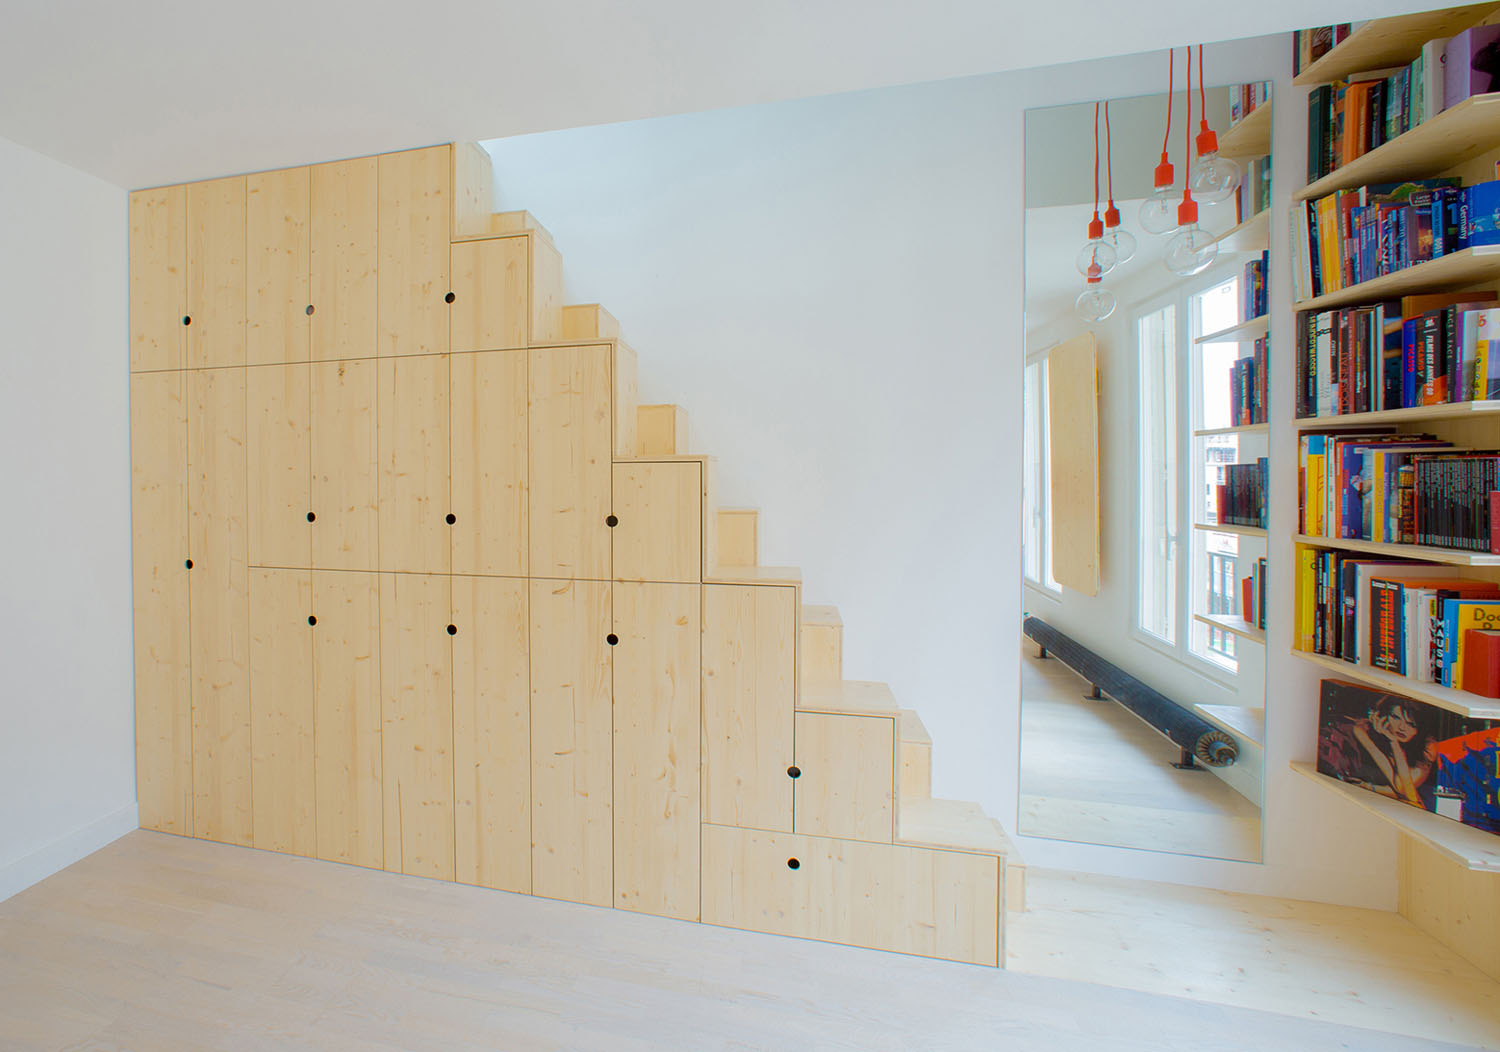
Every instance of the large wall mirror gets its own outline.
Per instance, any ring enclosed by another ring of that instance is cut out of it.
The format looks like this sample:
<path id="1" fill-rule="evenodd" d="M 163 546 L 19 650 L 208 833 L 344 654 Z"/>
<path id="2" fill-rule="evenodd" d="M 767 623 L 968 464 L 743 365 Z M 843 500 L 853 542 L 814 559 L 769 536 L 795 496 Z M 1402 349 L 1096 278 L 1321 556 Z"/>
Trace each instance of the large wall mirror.
<path id="1" fill-rule="evenodd" d="M 1192 132 L 1204 110 L 1241 182 L 1219 200 L 1199 200 L 1198 231 L 1187 237 L 1175 221 L 1184 186 L 1186 93 L 1174 93 L 1168 151 L 1176 179 L 1163 205 L 1168 230 L 1158 233 L 1141 209 L 1152 197 L 1167 118 L 1168 95 L 1111 100 L 1106 110 L 1091 103 L 1028 111 L 1025 132 L 1026 177 L 1022 701 L 1019 832 L 1029 836 L 1247 861 L 1261 860 L 1265 662 L 1264 600 L 1267 361 L 1265 282 L 1271 110 L 1266 85 L 1237 85 L 1192 92 Z M 1080 260 L 1095 207 L 1095 142 L 1101 215 L 1112 191 L 1125 236 Z M 1100 276 L 1105 302 L 1077 302 L 1089 285 L 1079 265 L 1126 255 L 1131 237 L 1136 251 Z"/>

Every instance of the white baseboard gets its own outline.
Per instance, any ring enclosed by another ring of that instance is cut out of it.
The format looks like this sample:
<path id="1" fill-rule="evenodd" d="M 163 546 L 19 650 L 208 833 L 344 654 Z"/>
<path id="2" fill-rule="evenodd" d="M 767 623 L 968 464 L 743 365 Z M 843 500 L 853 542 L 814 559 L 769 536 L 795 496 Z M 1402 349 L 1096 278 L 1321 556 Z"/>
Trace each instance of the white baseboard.
<path id="1" fill-rule="evenodd" d="M 139 826 L 138 805 L 133 802 L 34 851 L 0 867 L 0 902 L 10 897 L 96 851 Z"/>

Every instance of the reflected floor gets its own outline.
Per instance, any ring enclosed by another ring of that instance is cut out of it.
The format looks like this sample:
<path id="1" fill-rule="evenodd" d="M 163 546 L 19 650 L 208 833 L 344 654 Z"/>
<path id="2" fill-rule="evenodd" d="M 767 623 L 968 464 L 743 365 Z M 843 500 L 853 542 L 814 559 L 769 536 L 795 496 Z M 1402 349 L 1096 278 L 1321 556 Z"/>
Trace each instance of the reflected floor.
<path id="1" fill-rule="evenodd" d="M 1020 791 L 1020 832 L 1025 835 L 1141 849 L 1246 860 L 1260 859 L 1260 810 L 1211 772 L 1178 770 L 1170 765 L 1179 758 L 1179 749 L 1115 701 L 1084 699 L 1088 684 L 1058 660 L 1038 658 L 1036 645 L 1026 640 L 1022 646 L 1022 717 Z"/>

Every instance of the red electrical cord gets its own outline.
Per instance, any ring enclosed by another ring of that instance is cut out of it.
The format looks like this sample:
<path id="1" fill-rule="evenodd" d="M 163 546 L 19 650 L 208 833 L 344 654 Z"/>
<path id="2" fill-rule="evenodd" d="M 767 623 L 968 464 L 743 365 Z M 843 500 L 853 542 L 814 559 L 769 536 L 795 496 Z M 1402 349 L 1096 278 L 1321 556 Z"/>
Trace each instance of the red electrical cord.
<path id="1" fill-rule="evenodd" d="M 1098 141 L 1100 105 L 1097 101 L 1095 105 L 1094 126 L 1094 219 L 1099 220 L 1099 154 Z"/>
<path id="2" fill-rule="evenodd" d="M 1114 208 L 1112 189 L 1112 148 L 1107 99 L 1104 103 L 1105 136 L 1106 142 L 1106 166 L 1108 191 L 1107 195 L 1110 209 Z"/>
<path id="3" fill-rule="evenodd" d="M 1190 46 L 1187 50 L 1186 75 L 1186 99 L 1187 113 L 1184 120 L 1185 147 L 1184 164 L 1190 165 L 1192 157 L 1191 101 L 1192 97 L 1192 51 Z M 1184 179 L 1184 200 L 1190 199 L 1189 178 Z M 1200 88 L 1201 86 L 1201 60 L 1200 62 Z"/>
<path id="4" fill-rule="evenodd" d="M 1162 152 L 1164 159 L 1168 151 L 1168 146 L 1171 128 L 1172 100 L 1175 77 L 1174 66 L 1175 50 L 1169 48 L 1169 80 L 1167 96 L 1167 119 L 1162 148 Z"/>
<path id="5" fill-rule="evenodd" d="M 1200 103 L 1200 121 L 1206 123 L 1205 79 L 1203 73 L 1203 47 L 1200 43 L 1198 47 L 1199 89 Z"/>

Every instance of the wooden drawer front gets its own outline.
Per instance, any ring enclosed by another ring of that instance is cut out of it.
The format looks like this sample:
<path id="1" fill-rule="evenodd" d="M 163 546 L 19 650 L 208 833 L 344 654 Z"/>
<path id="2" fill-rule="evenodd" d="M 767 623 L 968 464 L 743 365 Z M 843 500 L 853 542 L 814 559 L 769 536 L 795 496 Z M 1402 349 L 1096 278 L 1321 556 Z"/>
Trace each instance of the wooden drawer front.
<path id="1" fill-rule="evenodd" d="M 706 825 L 703 831 L 702 920 L 725 926 L 994 966 L 998 963 L 1000 884 L 999 860 L 993 856 Z"/>
<path id="2" fill-rule="evenodd" d="M 892 843 L 894 830 L 895 719 L 889 717 L 798 712 L 795 721 L 795 763 L 800 772 L 794 791 L 794 831 L 801 833 Z"/>

